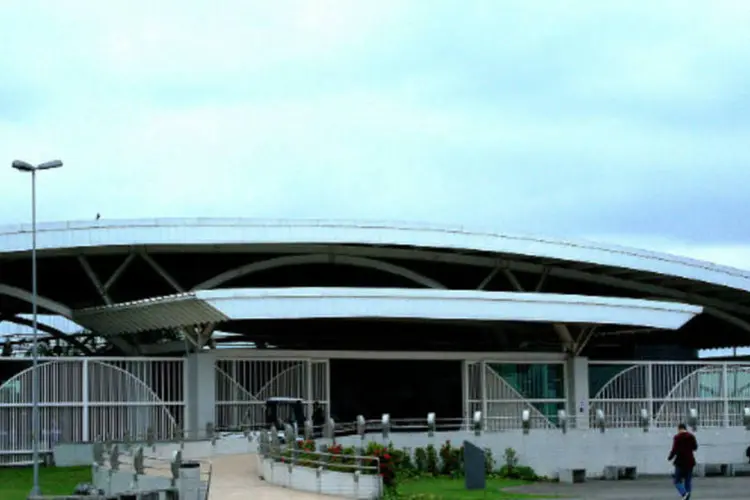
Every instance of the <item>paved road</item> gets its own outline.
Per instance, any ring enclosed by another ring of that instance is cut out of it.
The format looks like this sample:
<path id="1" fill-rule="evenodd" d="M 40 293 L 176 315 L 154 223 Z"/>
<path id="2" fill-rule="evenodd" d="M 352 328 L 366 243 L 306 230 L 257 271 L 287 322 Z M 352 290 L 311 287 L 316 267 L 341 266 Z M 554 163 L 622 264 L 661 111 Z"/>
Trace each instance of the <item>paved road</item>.
<path id="1" fill-rule="evenodd" d="M 211 459 L 213 466 L 213 477 L 209 496 L 210 500 L 319 500 L 326 499 L 330 500 L 335 497 L 303 492 L 299 492 L 267 484 L 258 478 L 258 463 L 256 455 L 243 455 L 218 456 Z"/>
<path id="2" fill-rule="evenodd" d="M 635 481 L 599 481 L 595 480 L 580 484 L 571 485 L 555 483 L 538 484 L 512 489 L 516 491 L 534 494 L 556 496 L 563 496 L 569 499 L 594 500 L 675 500 L 679 498 L 675 488 L 671 484 L 670 479 L 666 477 L 662 479 L 639 479 Z M 692 500 L 747 500 L 750 496 L 750 477 L 726 478 L 711 477 L 713 478 L 695 478 L 694 483 Z"/>

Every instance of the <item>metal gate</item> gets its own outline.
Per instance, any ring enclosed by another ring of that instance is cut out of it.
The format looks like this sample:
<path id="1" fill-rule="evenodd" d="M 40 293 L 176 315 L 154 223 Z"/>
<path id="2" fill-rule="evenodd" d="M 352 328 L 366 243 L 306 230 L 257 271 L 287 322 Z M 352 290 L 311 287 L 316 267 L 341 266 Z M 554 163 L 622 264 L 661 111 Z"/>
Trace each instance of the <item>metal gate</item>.
<path id="1" fill-rule="evenodd" d="M 172 358 L 43 358 L 38 366 L 39 383 L 40 437 L 40 448 L 42 452 L 50 451 L 55 442 L 88 441 L 101 438 L 110 439 L 144 436 L 150 428 L 157 439 L 173 438 L 182 425 L 184 413 L 183 382 L 183 360 Z M 33 369 L 29 358 L 8 358 L 0 360 L 0 376 L 3 381 L 0 387 L 0 464 L 16 464 L 30 461 L 32 450 L 32 395 Z"/>
<path id="2" fill-rule="evenodd" d="M 565 368 L 563 363 L 515 363 L 482 361 L 465 363 L 464 383 L 465 401 L 465 419 L 469 420 L 475 411 L 481 411 L 484 417 L 486 430 L 495 431 L 521 428 L 523 411 L 528 409 L 532 426 L 538 428 L 551 428 L 557 425 L 557 411 L 566 407 L 564 375 Z"/>
<path id="3" fill-rule="evenodd" d="M 314 402 L 320 403 L 327 417 L 330 411 L 329 387 L 329 364 L 327 360 L 293 359 L 269 359 L 232 359 L 216 360 L 216 426 L 221 429 L 256 428 L 264 423 L 265 413 L 264 402 L 271 397 L 288 397 L 302 399 L 306 405 L 308 419 L 311 415 Z"/>

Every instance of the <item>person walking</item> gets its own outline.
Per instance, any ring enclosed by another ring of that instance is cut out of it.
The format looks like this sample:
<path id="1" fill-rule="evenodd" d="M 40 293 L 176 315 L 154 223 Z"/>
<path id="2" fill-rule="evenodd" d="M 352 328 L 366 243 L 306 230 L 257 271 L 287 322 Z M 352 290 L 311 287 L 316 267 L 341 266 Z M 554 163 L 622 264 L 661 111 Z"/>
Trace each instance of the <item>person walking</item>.
<path id="1" fill-rule="evenodd" d="M 678 427 L 678 433 L 674 436 L 672 447 L 667 460 L 673 461 L 674 467 L 674 471 L 673 478 L 674 484 L 683 500 L 689 500 L 691 496 L 693 470 L 696 464 L 694 453 L 698 448 L 698 444 L 694 435 L 688 431 L 686 425 L 681 423 Z"/>

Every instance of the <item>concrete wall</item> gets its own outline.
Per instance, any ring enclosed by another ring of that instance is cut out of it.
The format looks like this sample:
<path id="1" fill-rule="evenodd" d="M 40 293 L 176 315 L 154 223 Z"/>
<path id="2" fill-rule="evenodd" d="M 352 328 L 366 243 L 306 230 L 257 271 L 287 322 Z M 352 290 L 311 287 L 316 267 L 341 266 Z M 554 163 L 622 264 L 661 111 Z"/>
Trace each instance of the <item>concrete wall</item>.
<path id="1" fill-rule="evenodd" d="M 382 489 L 382 478 L 377 475 L 357 475 L 347 472 L 338 472 L 297 466 L 276 462 L 271 459 L 263 459 L 262 464 L 263 478 L 267 483 L 300 491 L 304 491 L 349 498 L 366 499 L 375 499 L 380 498 Z"/>
<path id="2" fill-rule="evenodd" d="M 540 476 L 557 477 L 558 469 L 585 468 L 589 477 L 601 477 L 605 465 L 637 466 L 639 474 L 667 475 L 671 473 L 671 465 L 666 459 L 672 444 L 673 429 L 651 429 L 645 433 L 639 429 L 612 429 L 602 433 L 597 430 L 570 430 L 565 434 L 558 430 L 532 430 L 526 436 L 520 431 L 486 433 L 478 437 L 466 431 L 436 433 L 431 439 L 426 433 L 404 433 L 392 434 L 387 441 L 380 435 L 366 435 L 366 441 L 391 442 L 398 448 L 411 448 L 422 447 L 432 444 L 438 448 L 449 439 L 454 446 L 460 446 L 466 439 L 483 448 L 490 448 L 496 461 L 501 464 L 505 449 L 509 447 L 516 450 L 521 464 L 533 467 Z M 750 432 L 742 428 L 697 430 L 696 435 L 700 446 L 696 456 L 699 463 L 738 463 L 746 461 L 745 451 L 750 442 Z M 336 440 L 344 446 L 359 446 L 362 442 L 357 435 Z"/>
<path id="3" fill-rule="evenodd" d="M 177 442 L 159 442 L 149 447 L 145 442 L 139 443 L 120 444 L 120 451 L 125 452 L 138 446 L 143 446 L 146 456 L 165 459 L 171 459 L 174 451 L 182 449 L 184 458 L 205 458 L 221 455 L 253 454 L 258 452 L 258 445 L 257 436 L 253 436 L 249 439 L 241 434 L 234 434 L 219 438 L 213 443 L 208 440 Z M 56 466 L 88 466 L 95 462 L 93 443 L 64 443 L 55 445 L 53 453 Z"/>
<path id="4" fill-rule="evenodd" d="M 132 471 L 114 471 L 108 468 L 101 467 L 99 468 L 95 467 L 93 473 L 93 484 L 98 488 L 104 491 L 106 495 L 115 494 L 122 492 L 131 492 L 158 490 L 163 490 L 171 487 L 172 483 L 170 477 L 160 476 L 137 475 Z"/>
<path id="5" fill-rule="evenodd" d="M 53 450 L 53 459 L 56 466 L 63 467 L 84 466 L 93 464 L 95 460 L 94 453 L 94 443 L 59 443 L 54 445 Z"/>
<path id="6" fill-rule="evenodd" d="M 115 471 L 105 467 L 94 466 L 92 472 L 92 482 L 99 489 L 103 490 L 107 496 L 127 492 L 131 493 L 168 490 L 173 487 L 173 482 L 170 476 L 158 475 L 136 474 L 131 470 L 121 470 Z M 181 500 L 205 500 L 208 487 L 207 481 L 201 481 L 199 475 L 183 475 L 181 470 L 180 478 L 174 482 L 174 486 L 180 490 Z"/>

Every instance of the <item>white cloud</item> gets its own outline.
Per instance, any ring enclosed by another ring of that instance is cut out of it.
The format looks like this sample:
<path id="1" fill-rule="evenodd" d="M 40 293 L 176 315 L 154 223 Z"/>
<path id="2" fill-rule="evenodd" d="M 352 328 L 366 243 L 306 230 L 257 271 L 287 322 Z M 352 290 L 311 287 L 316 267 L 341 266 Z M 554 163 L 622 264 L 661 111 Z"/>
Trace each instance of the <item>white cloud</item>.
<path id="1" fill-rule="evenodd" d="M 654 2 L 647 7 L 629 2 L 528 2 L 515 6 L 489 1 L 464 5 L 457 2 L 223 2 L 220 6 L 196 1 L 139 2 L 78 0 L 55 3 L 26 0 L 0 4 L 0 46 L 0 74 L 14 76 L 0 81 L 0 160 L 63 158 L 65 169 L 40 175 L 40 219 L 88 218 L 100 211 L 105 217 L 208 216 L 301 216 L 406 219 L 491 226 L 499 230 L 648 239 L 658 235 L 686 242 L 683 254 L 709 248 L 718 260 L 742 263 L 750 228 L 736 216 L 746 204 L 738 188 L 750 182 L 747 107 L 750 103 L 749 6 L 748 2 Z M 27 220 L 28 179 L 0 167 L 0 223 Z"/>

